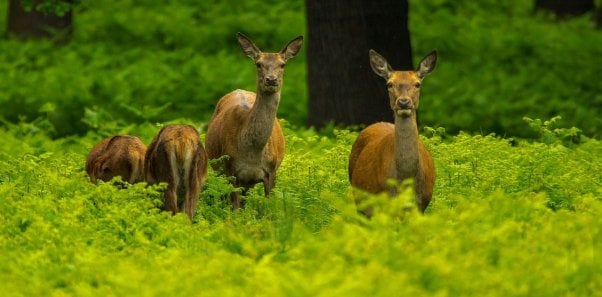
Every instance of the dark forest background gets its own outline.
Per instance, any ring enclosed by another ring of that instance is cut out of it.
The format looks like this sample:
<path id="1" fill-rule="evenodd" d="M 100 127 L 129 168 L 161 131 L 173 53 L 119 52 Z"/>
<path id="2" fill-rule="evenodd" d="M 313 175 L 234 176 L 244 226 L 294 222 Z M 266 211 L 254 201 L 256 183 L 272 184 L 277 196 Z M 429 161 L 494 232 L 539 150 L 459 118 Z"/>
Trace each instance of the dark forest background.
<path id="1" fill-rule="evenodd" d="M 126 125 L 147 122 L 164 122 L 182 118 L 205 122 L 209 118 L 218 99 L 234 88 L 255 89 L 254 67 L 240 51 L 235 38 L 236 31 L 245 32 L 264 50 L 278 50 L 282 43 L 300 34 L 307 35 L 306 7 L 305 1 L 226 1 L 82 0 L 74 4 L 72 14 L 62 6 L 37 7 L 67 15 L 72 21 L 67 31 L 50 31 L 49 38 L 24 40 L 8 33 L 8 1 L 0 2 L 0 32 L 5 37 L 0 42 L 0 120 L 5 123 L 28 122 L 35 128 L 51 130 L 55 138 L 95 130 L 108 135 Z M 421 126 L 442 127 L 450 134 L 460 131 L 521 137 L 534 137 L 537 133 L 525 129 L 524 117 L 547 119 L 561 115 L 560 126 L 580 128 L 585 135 L 599 138 L 601 129 L 602 84 L 600 78 L 602 71 L 602 32 L 596 27 L 596 6 L 574 13 L 556 13 L 553 9 L 536 9 L 536 1 L 500 1 L 439 0 L 435 1 L 409 1 L 407 19 L 411 47 L 395 36 L 397 28 L 381 28 L 396 41 L 387 43 L 385 52 L 396 46 L 414 61 L 391 62 L 395 68 L 407 68 L 434 48 L 440 53 L 437 69 L 423 83 L 420 117 Z M 329 109 L 343 108 L 343 113 L 373 112 L 344 95 L 328 97 L 308 93 L 308 70 L 317 63 L 308 59 L 308 43 L 299 56 L 288 63 L 279 115 L 295 126 L 308 125 L 310 100 L 325 100 Z M 337 49 L 337 42 L 321 45 L 324 49 L 358 56 L 360 61 L 327 70 L 351 76 L 355 73 L 378 80 L 368 67 L 368 56 L 363 47 L 383 48 L 382 37 L 371 43 L 360 35 L 341 37 L 350 40 L 357 37 L 358 48 Z M 386 107 L 384 92 L 362 99 Z M 333 88 L 346 88 L 344 80 L 327 80 Z M 329 122 L 327 117 L 309 123 L 322 127 Z M 382 30 L 373 23 L 368 23 L 371 30 Z M 363 84 L 351 83 L 349 88 L 361 88 Z M 333 25 L 341 20 L 333 14 Z M 404 22 L 399 20 L 399 33 Z"/>

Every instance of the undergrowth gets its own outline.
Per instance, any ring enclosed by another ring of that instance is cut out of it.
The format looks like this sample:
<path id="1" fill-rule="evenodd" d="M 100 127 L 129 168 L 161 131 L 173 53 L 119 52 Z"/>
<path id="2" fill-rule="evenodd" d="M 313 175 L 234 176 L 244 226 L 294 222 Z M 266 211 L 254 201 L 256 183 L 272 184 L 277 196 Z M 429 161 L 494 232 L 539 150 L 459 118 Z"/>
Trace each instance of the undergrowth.
<path id="1" fill-rule="evenodd" d="M 357 132 L 335 129 L 330 136 L 292 127 L 283 121 L 287 144 L 287 155 L 278 173 L 277 185 L 269 199 L 263 198 L 260 186 L 250 191 L 245 209 L 233 212 L 221 197 L 233 190 L 225 177 L 217 176 L 211 171 L 202 193 L 193 225 L 184 214 L 173 216 L 160 210 L 161 188 L 139 184 L 120 190 L 108 183 L 90 184 L 83 168 L 88 149 L 105 135 L 92 132 L 85 136 L 53 140 L 33 124 L 12 125 L 0 129 L 0 242 L 0 289 L 5 296 L 179 296 L 188 295 L 221 296 L 259 295 L 268 296 L 449 296 L 472 295 L 499 296 L 597 296 L 602 288 L 599 280 L 600 270 L 602 191 L 602 146 L 598 140 L 583 138 L 579 143 L 565 142 L 561 134 L 549 139 L 552 127 L 536 120 L 529 123 L 538 129 L 546 142 L 504 138 L 493 135 L 447 134 L 441 129 L 428 129 L 423 140 L 434 156 L 437 172 L 434 200 L 424 216 L 407 207 L 411 193 L 403 193 L 392 201 L 380 195 L 371 200 L 378 210 L 371 221 L 356 213 L 347 178 L 347 157 Z M 146 125 L 113 126 L 111 133 L 138 134 L 147 144 L 160 127 Z"/>

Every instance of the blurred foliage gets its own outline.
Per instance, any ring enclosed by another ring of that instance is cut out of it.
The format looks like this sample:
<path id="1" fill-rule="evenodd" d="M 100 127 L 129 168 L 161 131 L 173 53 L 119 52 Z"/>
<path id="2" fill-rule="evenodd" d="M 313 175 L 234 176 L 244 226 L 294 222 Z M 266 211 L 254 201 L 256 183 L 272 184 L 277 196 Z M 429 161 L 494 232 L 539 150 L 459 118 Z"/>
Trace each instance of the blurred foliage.
<path id="1" fill-rule="evenodd" d="M 284 121 L 287 155 L 278 174 L 277 185 L 269 199 L 263 198 L 260 185 L 250 191 L 245 209 L 233 212 L 220 196 L 233 190 L 224 177 L 217 176 L 211 171 L 202 193 L 193 225 L 184 214 L 174 216 L 159 210 L 161 199 L 158 189 L 140 184 L 119 190 L 108 183 L 90 184 L 83 168 L 87 150 L 107 133 L 125 133 L 139 135 L 147 144 L 160 127 L 148 124 L 119 127 L 111 125 L 106 132 L 51 140 L 43 128 L 46 123 L 6 123 L 0 132 L 3 143 L 0 147 L 0 290 L 7 296 L 256 296 L 597 296 L 600 291 L 602 224 L 602 144 L 598 140 L 583 138 L 580 143 L 564 145 L 562 135 L 553 134 L 553 120 L 543 121 L 536 119 L 522 126 L 533 125 L 549 143 L 511 140 L 494 136 L 447 135 L 443 130 L 429 128 L 423 140 L 434 156 L 437 172 L 434 200 L 424 216 L 406 207 L 411 198 L 407 192 L 392 200 L 377 195 L 370 200 L 377 212 L 371 221 L 357 215 L 347 180 L 347 157 L 357 132 L 334 129 L 328 137 L 309 130 L 293 129 Z"/>
<path id="2" fill-rule="evenodd" d="M 36 3 L 32 0 L 19 0 L 20 3 L 26 11 L 31 11 L 33 10 L 40 11 L 47 14 L 53 14 L 58 16 L 62 16 L 66 13 L 71 10 L 79 4 L 79 0 L 41 0 Z"/>
<path id="3" fill-rule="evenodd" d="M 180 117 L 208 120 L 218 99 L 235 88 L 255 90 L 255 65 L 241 52 L 234 33 L 240 31 L 250 36 L 261 49 L 267 51 L 279 51 L 289 40 L 304 33 L 303 1 L 291 3 L 276 1 L 186 1 L 82 1 L 75 9 L 74 22 L 75 32 L 71 43 L 61 47 L 42 41 L 21 42 L 16 40 L 0 40 L 0 117 L 14 123 L 22 119 L 30 121 L 46 116 L 55 128 L 56 136 L 84 133 L 92 127 L 86 117 L 94 110 L 97 122 L 122 121 L 130 123 L 161 122 Z M 289 120 L 299 124 L 304 122 L 306 112 L 305 57 L 302 55 L 288 62 L 281 104 L 281 114 Z M 292 25 L 281 26 L 283 18 Z M 4 6 L 0 14 L 5 14 Z"/>
<path id="4" fill-rule="evenodd" d="M 410 1 L 410 27 L 413 50 L 418 55 L 423 55 L 433 48 L 437 48 L 439 52 L 439 62 L 436 71 L 428 78 L 423 87 L 421 119 L 426 125 L 445 127 L 450 134 L 461 130 L 512 136 L 537 137 L 533 131 L 524 128 L 521 118 L 551 118 L 558 115 L 562 116 L 564 127 L 579 126 L 587 136 L 601 137 L 602 127 L 602 85 L 596 77 L 602 70 L 602 64 L 597 62 L 602 54 L 602 31 L 595 29 L 590 15 L 557 23 L 551 15 L 535 15 L 533 9 L 534 1 L 466 1 L 439 0 L 435 1 Z"/>
<path id="5" fill-rule="evenodd" d="M 219 97 L 236 88 L 255 90 L 255 74 L 253 64 L 241 53 L 235 38 L 236 31 L 246 32 L 263 50 L 276 51 L 292 38 L 305 32 L 304 2 L 300 0 L 276 1 L 205 1 L 97 0 L 81 0 L 75 8 L 73 41 L 59 48 L 45 41 L 1 40 L 0 46 L 0 117 L 12 123 L 47 118 L 57 136 L 80 134 L 96 128 L 93 123 L 123 122 L 127 123 L 162 122 L 181 117 L 207 122 Z M 426 126 L 445 127 L 449 134 L 464 131 L 533 138 L 538 136 L 533 130 L 525 129 L 523 118 L 550 118 L 561 115 L 563 127 L 581 127 L 583 135 L 599 138 L 601 129 L 602 86 L 596 76 L 602 71 L 602 64 L 597 62 L 602 53 L 602 31 L 596 30 L 589 15 L 557 23 L 550 15 L 534 14 L 532 1 L 475 1 L 461 0 L 411 1 L 409 26 L 416 60 L 435 47 L 439 52 L 438 68 L 425 82 L 422 95 L 421 123 Z M 307 114 L 306 59 L 304 50 L 287 65 L 279 116 L 297 126 L 304 125 Z M 0 5 L 0 21 L 5 19 L 6 5 Z"/>

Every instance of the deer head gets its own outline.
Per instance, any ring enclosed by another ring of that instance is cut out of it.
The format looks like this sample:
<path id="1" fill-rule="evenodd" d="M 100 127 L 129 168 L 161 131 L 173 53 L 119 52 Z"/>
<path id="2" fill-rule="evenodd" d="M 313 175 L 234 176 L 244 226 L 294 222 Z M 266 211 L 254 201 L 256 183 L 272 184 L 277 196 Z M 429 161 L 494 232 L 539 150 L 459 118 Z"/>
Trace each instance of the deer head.
<path id="1" fill-rule="evenodd" d="M 281 51 L 277 53 L 263 53 L 248 37 L 241 33 L 237 33 L 237 38 L 243 52 L 254 61 L 257 67 L 257 93 L 275 93 L 281 91 L 282 82 L 284 71 L 284 67 L 287 61 L 298 53 L 301 47 L 304 38 L 301 36 L 296 37 L 283 47 Z"/>
<path id="2" fill-rule="evenodd" d="M 437 57 L 437 52 L 433 51 L 423 58 L 418 67 L 415 71 L 394 71 L 385 58 L 372 49 L 369 53 L 371 67 L 374 72 L 386 80 L 390 103 L 390 106 L 396 116 L 405 118 L 413 115 L 419 106 L 420 87 L 424 77 L 433 71 L 436 65 Z"/>

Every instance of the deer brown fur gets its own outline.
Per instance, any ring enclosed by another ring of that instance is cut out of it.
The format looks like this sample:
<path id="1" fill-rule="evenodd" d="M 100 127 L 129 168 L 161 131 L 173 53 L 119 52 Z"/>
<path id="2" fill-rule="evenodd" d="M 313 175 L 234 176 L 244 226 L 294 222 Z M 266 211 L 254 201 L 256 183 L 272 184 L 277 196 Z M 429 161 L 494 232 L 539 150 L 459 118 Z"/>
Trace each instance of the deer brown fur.
<path id="1" fill-rule="evenodd" d="M 276 115 L 280 99 L 285 63 L 297 54 L 301 47 L 303 38 L 299 36 L 291 41 L 278 53 L 264 53 L 247 37 L 238 32 L 237 38 L 243 52 L 254 61 L 257 67 L 257 93 L 243 90 L 236 90 L 227 94 L 220 99 L 209 123 L 206 138 L 206 145 L 209 158 L 214 159 L 227 156 L 222 162 L 213 165 L 216 170 L 222 167 L 226 174 L 235 178 L 234 185 L 243 188 L 243 194 L 251 187 L 257 183 L 263 183 L 265 196 L 268 196 L 271 189 L 275 186 L 276 172 L 284 157 L 285 147 L 284 137 Z M 240 193 L 234 192 L 231 196 L 232 205 L 234 209 L 241 207 Z"/>
<path id="2" fill-rule="evenodd" d="M 434 69 L 437 55 L 435 51 L 426 56 L 415 71 L 394 71 L 385 59 L 375 51 L 369 50 L 370 64 L 374 72 L 386 80 L 389 96 L 390 106 L 394 115 L 394 124 L 383 122 L 373 124 L 362 130 L 352 147 L 349 162 L 349 176 L 351 184 L 355 187 L 371 193 L 377 193 L 384 192 L 395 193 L 395 188 L 388 185 L 387 181 L 392 178 L 400 182 L 410 178 L 414 179 L 414 187 L 418 209 L 423 213 L 431 201 L 435 177 L 434 164 L 431 155 L 420 140 L 416 119 L 416 111 L 419 105 L 420 86 L 424 77 Z M 367 216 L 371 216 L 371 209 L 362 210 Z"/>
<path id="3" fill-rule="evenodd" d="M 127 181 L 131 184 L 142 181 L 144 177 L 143 172 L 146 147 L 138 137 L 123 135 L 105 138 L 91 149 L 86 161 L 86 171 L 92 182 L 96 183 L 96 180 L 109 181 L 116 176 L 121 176 L 123 181 Z"/>
<path id="4" fill-rule="evenodd" d="M 174 214 L 178 212 L 184 212 L 192 222 L 201 187 L 206 179 L 207 169 L 207 154 L 200 140 L 199 133 L 194 127 L 187 125 L 170 125 L 162 128 L 158 134 L 152 141 L 147 150 L 145 162 L 146 181 L 150 184 L 154 184 L 166 181 L 167 187 L 164 193 L 164 208 Z"/>

